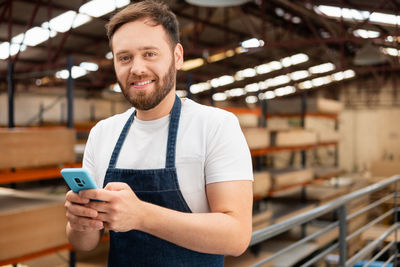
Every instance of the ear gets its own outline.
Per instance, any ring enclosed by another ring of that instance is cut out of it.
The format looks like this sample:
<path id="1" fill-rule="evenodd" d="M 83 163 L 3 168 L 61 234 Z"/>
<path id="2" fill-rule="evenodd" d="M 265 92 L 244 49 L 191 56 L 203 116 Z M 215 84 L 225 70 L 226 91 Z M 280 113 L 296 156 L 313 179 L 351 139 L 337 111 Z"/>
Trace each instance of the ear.
<path id="1" fill-rule="evenodd" d="M 181 44 L 179 43 L 175 46 L 174 53 L 175 67 L 177 70 L 181 69 L 181 68 L 183 64 L 183 48 Z"/>

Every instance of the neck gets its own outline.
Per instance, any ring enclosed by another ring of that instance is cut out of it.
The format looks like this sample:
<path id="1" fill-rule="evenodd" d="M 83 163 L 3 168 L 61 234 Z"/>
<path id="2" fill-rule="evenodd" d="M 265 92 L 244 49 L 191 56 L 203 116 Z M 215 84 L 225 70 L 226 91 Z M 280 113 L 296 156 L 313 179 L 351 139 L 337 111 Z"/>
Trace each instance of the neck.
<path id="1" fill-rule="evenodd" d="M 145 121 L 155 120 L 163 117 L 168 115 L 170 112 L 173 106 L 175 99 L 175 90 L 171 90 L 165 97 L 157 106 L 152 109 L 148 110 L 137 110 L 137 114 L 136 115 L 138 119 Z"/>

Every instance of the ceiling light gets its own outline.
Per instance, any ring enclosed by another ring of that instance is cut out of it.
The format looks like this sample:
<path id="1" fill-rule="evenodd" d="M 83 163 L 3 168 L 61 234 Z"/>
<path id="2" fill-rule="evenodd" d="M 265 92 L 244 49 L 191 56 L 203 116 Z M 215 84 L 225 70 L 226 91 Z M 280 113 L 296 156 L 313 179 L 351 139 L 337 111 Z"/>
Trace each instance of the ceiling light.
<path id="1" fill-rule="evenodd" d="M 243 88 L 235 88 L 233 89 L 232 89 L 225 91 L 225 94 L 230 97 L 236 97 L 241 96 L 247 93 L 245 91 Z"/>
<path id="2" fill-rule="evenodd" d="M 358 37 L 365 38 L 363 39 L 372 38 L 376 38 L 380 36 L 380 33 L 376 31 L 367 30 L 363 29 L 358 29 L 354 31 L 353 30 L 353 34 Z"/>
<path id="3" fill-rule="evenodd" d="M 223 101 L 227 99 L 227 97 L 225 93 L 223 93 L 219 92 L 221 93 L 216 93 L 212 95 L 212 99 L 215 101 Z"/>
<path id="4" fill-rule="evenodd" d="M 299 70 L 301 71 L 297 71 L 290 74 L 290 78 L 295 81 L 298 80 L 306 78 L 310 76 L 309 72 L 305 70 Z"/>
<path id="5" fill-rule="evenodd" d="M 380 50 L 384 53 L 391 56 L 395 56 L 395 57 L 399 56 L 399 50 L 394 48 L 382 48 L 381 46 Z"/>
<path id="6" fill-rule="evenodd" d="M 278 88 L 274 90 L 275 95 L 278 96 L 282 96 L 290 94 L 296 92 L 295 87 L 291 86 L 287 86 L 279 88 Z"/>
<path id="7" fill-rule="evenodd" d="M 333 80 L 338 81 L 340 81 L 344 79 L 344 73 L 342 72 L 338 72 L 333 74 L 332 75 Z"/>
<path id="8" fill-rule="evenodd" d="M 87 14 L 88 15 L 94 17 L 100 17 L 111 12 L 115 10 L 116 6 L 114 1 L 104 0 L 93 0 L 86 3 L 79 8 L 79 13 Z"/>
<path id="9" fill-rule="evenodd" d="M 251 48 L 255 48 L 264 46 L 264 41 L 262 40 L 260 40 L 256 38 L 251 38 L 251 39 L 244 41 L 241 43 L 241 46 L 246 49 Z"/>
<path id="10" fill-rule="evenodd" d="M 190 91 L 192 94 L 196 94 L 207 90 L 211 89 L 211 86 L 209 82 L 204 82 L 200 83 L 194 84 L 190 86 Z"/>
<path id="11" fill-rule="evenodd" d="M 73 20 L 74 20 L 76 13 L 76 12 L 71 10 L 66 12 L 65 12 L 55 17 L 49 21 L 49 25 L 51 30 L 54 30 L 62 33 L 67 31 L 71 28 Z"/>
<path id="12" fill-rule="evenodd" d="M 309 58 L 306 54 L 302 53 L 298 53 L 300 54 L 296 54 L 292 56 L 291 57 L 291 63 L 294 65 L 300 64 L 308 61 L 309 59 Z"/>
<path id="13" fill-rule="evenodd" d="M 130 0 L 116 0 L 115 3 L 117 8 L 120 8 L 125 6 L 129 4 L 130 4 Z"/>
<path id="14" fill-rule="evenodd" d="M 268 87 L 272 87 L 282 85 L 290 82 L 290 78 L 286 75 L 281 75 L 276 77 L 266 80 Z"/>
<path id="15" fill-rule="evenodd" d="M 295 16 L 296 17 L 293 17 L 291 21 L 293 22 L 291 23 L 297 24 L 301 23 L 301 19 L 299 17 Z"/>
<path id="16" fill-rule="evenodd" d="M 343 72 L 344 76 L 344 78 L 348 79 L 354 77 L 355 77 L 355 72 L 353 70 L 349 69 L 350 70 L 347 70 Z"/>
<path id="17" fill-rule="evenodd" d="M 318 74 L 327 72 L 331 71 L 335 69 L 335 65 L 331 63 L 325 63 L 323 64 L 317 65 L 309 68 L 309 72 L 313 74 Z"/>
<path id="18" fill-rule="evenodd" d="M 298 84 L 298 88 L 301 89 L 309 89 L 313 87 L 313 85 L 311 81 L 305 81 L 303 82 Z"/>
<path id="19" fill-rule="evenodd" d="M 243 78 L 247 78 L 256 76 L 256 74 L 257 74 L 255 69 L 251 68 L 249 68 L 236 72 L 235 77 L 239 78 L 238 79 L 238 80 L 242 80 Z"/>
<path id="20" fill-rule="evenodd" d="M 259 85 L 257 83 L 254 83 L 246 85 L 244 89 L 247 91 L 245 92 L 257 92 L 259 89 Z"/>
<path id="21" fill-rule="evenodd" d="M 200 67 L 201 66 L 205 64 L 204 59 L 200 58 L 195 58 L 197 59 L 193 59 L 184 61 L 183 65 L 181 69 L 181 70 L 185 71 Z"/>
<path id="22" fill-rule="evenodd" d="M 256 96 L 247 96 L 245 100 L 247 102 L 245 103 L 252 104 L 257 103 L 258 101 L 258 97 Z"/>
<path id="23" fill-rule="evenodd" d="M 72 69 L 72 78 L 75 79 L 76 79 L 85 75 L 89 72 L 88 71 L 81 67 L 77 66 L 73 66 Z M 64 79 L 68 79 L 69 77 L 69 71 L 66 69 L 59 71 L 55 73 L 56 78 Z"/>
<path id="24" fill-rule="evenodd" d="M 26 45 L 12 44 L 10 48 L 10 46 L 8 42 L 5 42 L 0 44 L 0 59 L 7 59 L 10 55 L 12 56 L 16 54 L 20 51 L 24 51 L 26 49 Z"/>
<path id="25" fill-rule="evenodd" d="M 112 85 L 111 86 L 112 91 L 119 93 L 122 92 L 120 87 L 118 83 L 116 83 Z"/>
<path id="26" fill-rule="evenodd" d="M 292 62 L 290 57 L 286 57 L 282 59 L 281 60 L 282 66 L 284 67 L 288 67 L 292 65 Z"/>
<path id="27" fill-rule="evenodd" d="M 264 99 L 271 99 L 275 98 L 276 95 L 275 94 L 273 91 L 268 91 L 264 93 Z"/>
<path id="28" fill-rule="evenodd" d="M 277 16 L 282 17 L 285 13 L 285 11 L 281 8 L 277 7 L 279 8 L 275 8 L 275 12 Z"/>
<path id="29" fill-rule="evenodd" d="M 269 64 L 263 64 L 261 65 L 260 65 L 256 67 L 255 68 L 255 69 L 258 75 L 259 74 L 263 74 L 268 73 L 272 70 Z"/>
<path id="30" fill-rule="evenodd" d="M 250 0 L 221 0 L 217 1 L 213 0 L 185 0 L 190 4 L 199 6 L 212 7 L 224 7 L 241 5 L 249 1 Z"/>
<path id="31" fill-rule="evenodd" d="M 24 44 L 30 46 L 35 46 L 49 39 L 49 31 L 44 29 L 40 27 L 35 27 L 30 29 L 25 33 Z"/>
<path id="32" fill-rule="evenodd" d="M 269 67 L 273 70 L 277 70 L 282 69 L 282 64 L 278 61 L 273 61 L 269 63 L 268 62 Z"/>
<path id="33" fill-rule="evenodd" d="M 88 71 L 97 71 L 98 69 L 98 65 L 96 63 L 88 62 L 82 62 L 81 64 L 80 62 L 80 67 L 81 67 L 87 70 Z"/>
<path id="34" fill-rule="evenodd" d="M 235 80 L 233 76 L 227 75 L 225 75 L 218 78 L 212 79 L 211 82 L 212 87 L 216 88 L 217 87 L 222 86 L 233 83 Z"/>
<path id="35" fill-rule="evenodd" d="M 178 96 L 178 97 L 182 98 L 187 97 L 187 91 L 185 90 L 176 90 L 175 92 Z"/>
<path id="36" fill-rule="evenodd" d="M 207 60 L 208 62 L 213 63 L 211 62 L 216 62 L 222 60 L 226 58 L 225 52 L 220 52 L 215 54 L 214 54 L 208 57 Z"/>
<path id="37" fill-rule="evenodd" d="M 316 87 L 331 83 L 332 81 L 332 77 L 330 76 L 322 76 L 324 77 L 319 77 L 311 80 L 312 83 L 314 87 Z"/>
<path id="38" fill-rule="evenodd" d="M 112 60 L 113 58 L 113 54 L 110 50 L 107 54 L 106 52 L 105 58 L 106 56 L 106 59 Z"/>
<path id="39" fill-rule="evenodd" d="M 241 54 L 249 51 L 247 50 L 249 49 L 244 48 L 240 46 L 235 48 L 235 53 L 237 54 Z"/>
<path id="40" fill-rule="evenodd" d="M 262 81 L 258 83 L 259 88 L 260 90 L 264 90 L 268 88 L 268 83 L 266 81 Z"/>

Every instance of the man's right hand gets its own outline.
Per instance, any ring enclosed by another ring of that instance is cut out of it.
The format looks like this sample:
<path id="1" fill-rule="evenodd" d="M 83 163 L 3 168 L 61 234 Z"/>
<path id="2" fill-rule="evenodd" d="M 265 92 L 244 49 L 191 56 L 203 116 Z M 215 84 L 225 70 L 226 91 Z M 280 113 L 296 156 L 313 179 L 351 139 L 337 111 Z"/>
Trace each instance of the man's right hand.
<path id="1" fill-rule="evenodd" d="M 98 212 L 94 209 L 88 207 L 87 205 L 90 201 L 90 199 L 81 197 L 79 194 L 75 193 L 71 190 L 66 194 L 66 200 L 65 204 L 67 220 L 69 225 L 72 230 L 77 231 L 95 231 L 102 230 L 104 227 L 103 222 L 100 220 L 94 219 L 98 216 Z"/>

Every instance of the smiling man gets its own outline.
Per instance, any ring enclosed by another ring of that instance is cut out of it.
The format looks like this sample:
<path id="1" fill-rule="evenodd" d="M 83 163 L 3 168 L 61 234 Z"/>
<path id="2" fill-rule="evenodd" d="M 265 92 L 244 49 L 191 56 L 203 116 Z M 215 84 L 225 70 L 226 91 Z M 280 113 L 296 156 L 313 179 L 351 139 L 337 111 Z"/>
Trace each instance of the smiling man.
<path id="1" fill-rule="evenodd" d="M 144 1 L 130 5 L 112 17 L 106 28 L 114 58 L 114 65 L 117 78 L 124 95 L 132 106 L 129 110 L 99 122 L 91 131 L 85 150 L 83 165 L 91 174 L 102 189 L 85 190 L 77 194 L 70 191 L 66 194 L 67 224 L 67 235 L 72 245 L 78 250 L 91 250 L 97 246 L 106 227 L 110 230 L 109 266 L 224 266 L 224 255 L 240 255 L 247 248 L 251 235 L 252 191 L 252 167 L 250 153 L 236 117 L 232 114 L 222 110 L 198 104 L 189 99 L 179 99 L 176 95 L 176 73 L 183 65 L 183 49 L 179 41 L 179 32 L 177 19 L 164 3 L 153 1 Z M 89 201 L 95 198 L 102 201 Z"/>

